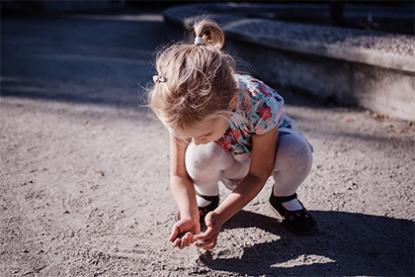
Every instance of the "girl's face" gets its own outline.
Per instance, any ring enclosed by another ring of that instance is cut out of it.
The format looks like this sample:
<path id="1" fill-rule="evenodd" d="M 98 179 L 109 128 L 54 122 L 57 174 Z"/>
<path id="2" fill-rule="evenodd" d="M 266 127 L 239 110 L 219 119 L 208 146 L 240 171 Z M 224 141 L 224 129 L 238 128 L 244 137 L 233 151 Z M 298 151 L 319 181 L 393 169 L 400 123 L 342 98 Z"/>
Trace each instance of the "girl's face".
<path id="1" fill-rule="evenodd" d="M 229 126 L 229 121 L 224 118 L 220 117 L 216 117 L 212 118 L 207 118 L 203 120 L 198 124 L 190 130 L 185 130 L 177 132 L 179 136 L 184 138 L 191 139 L 193 143 L 197 145 L 202 144 L 206 144 L 210 142 L 214 141 L 222 137 L 225 133 Z"/>

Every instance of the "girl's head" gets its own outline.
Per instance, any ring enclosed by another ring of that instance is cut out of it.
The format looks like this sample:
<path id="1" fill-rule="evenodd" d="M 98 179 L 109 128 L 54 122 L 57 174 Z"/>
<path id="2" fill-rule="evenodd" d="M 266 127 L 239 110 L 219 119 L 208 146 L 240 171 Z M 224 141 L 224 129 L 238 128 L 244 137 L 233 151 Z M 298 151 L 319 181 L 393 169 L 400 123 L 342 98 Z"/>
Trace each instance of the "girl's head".
<path id="1" fill-rule="evenodd" d="M 196 142 L 198 137 L 200 144 L 217 139 L 222 135 L 228 126 L 227 122 L 236 92 L 236 83 L 234 78 L 235 68 L 235 63 L 233 58 L 221 50 L 224 44 L 224 33 L 217 23 L 209 19 L 198 19 L 194 24 L 195 42 L 189 43 L 180 42 L 172 45 L 158 53 L 156 59 L 156 66 L 157 74 L 154 79 L 155 83 L 149 93 L 149 106 L 158 117 L 177 137 L 186 138 L 194 138 Z"/>

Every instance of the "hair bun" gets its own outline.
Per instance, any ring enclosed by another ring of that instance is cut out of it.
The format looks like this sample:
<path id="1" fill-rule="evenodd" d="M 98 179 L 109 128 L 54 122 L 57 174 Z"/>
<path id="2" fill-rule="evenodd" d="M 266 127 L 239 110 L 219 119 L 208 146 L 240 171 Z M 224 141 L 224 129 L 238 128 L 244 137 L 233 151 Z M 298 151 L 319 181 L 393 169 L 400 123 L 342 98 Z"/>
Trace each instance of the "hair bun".
<path id="1" fill-rule="evenodd" d="M 194 24 L 193 27 L 195 34 L 196 37 L 201 37 L 203 40 L 204 44 L 212 46 L 218 49 L 222 49 L 224 45 L 225 40 L 224 33 L 220 26 L 214 20 L 210 19 L 202 18 L 204 19 L 196 19 Z"/>

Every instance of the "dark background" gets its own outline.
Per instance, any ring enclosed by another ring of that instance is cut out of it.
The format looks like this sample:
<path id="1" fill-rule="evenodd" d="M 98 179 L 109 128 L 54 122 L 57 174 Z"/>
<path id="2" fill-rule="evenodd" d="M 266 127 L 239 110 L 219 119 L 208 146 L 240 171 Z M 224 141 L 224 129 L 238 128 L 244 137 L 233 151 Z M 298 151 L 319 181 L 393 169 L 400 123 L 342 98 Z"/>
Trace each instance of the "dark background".
<path id="1" fill-rule="evenodd" d="M 353 28 L 375 30 L 413 35 L 415 31 L 415 1 L 330 1 L 257 1 L 253 2 L 245 1 L 233 1 L 232 3 L 238 3 L 242 6 L 251 3 L 256 4 L 277 4 L 272 8 L 268 8 L 254 12 L 247 12 L 245 16 L 312 24 L 329 25 Z M 0 2 L 2 17 L 54 16 L 61 14 L 81 13 L 88 14 L 119 14 L 158 11 L 177 5 L 194 4 L 206 4 L 206 1 L 137 1 L 119 0 L 85 1 L 47 1 L 4 1 Z M 209 1 L 208 5 L 214 3 L 227 3 L 222 1 Z"/>

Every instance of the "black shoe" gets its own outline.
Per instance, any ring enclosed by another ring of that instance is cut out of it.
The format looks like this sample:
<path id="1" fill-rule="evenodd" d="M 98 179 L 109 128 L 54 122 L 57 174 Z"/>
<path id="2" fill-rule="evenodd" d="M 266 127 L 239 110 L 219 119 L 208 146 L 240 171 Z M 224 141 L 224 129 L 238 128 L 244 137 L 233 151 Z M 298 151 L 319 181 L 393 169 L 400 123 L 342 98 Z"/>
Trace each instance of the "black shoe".
<path id="1" fill-rule="evenodd" d="M 290 232 L 297 235 L 307 235 L 315 233 L 317 230 L 317 226 L 316 222 L 313 218 L 304 207 L 302 203 L 299 201 L 302 207 L 302 210 L 294 211 L 290 211 L 283 207 L 281 203 L 289 201 L 298 198 L 296 193 L 290 196 L 278 197 L 274 196 L 272 192 L 269 200 L 271 205 L 275 212 L 276 212 L 283 217 L 282 225 Z"/>
<path id="2" fill-rule="evenodd" d="M 205 220 L 205 216 L 210 212 L 215 210 L 219 205 L 219 195 L 215 196 L 207 196 L 197 193 L 197 195 L 206 200 L 212 202 L 207 206 L 203 207 L 199 207 L 199 214 L 200 218 L 199 221 L 201 228 L 201 230 L 204 230 L 206 227 Z M 181 213 L 177 212 L 176 217 L 176 221 L 180 220 L 180 214 Z"/>
<path id="3" fill-rule="evenodd" d="M 199 207 L 200 223 L 201 228 L 202 230 L 206 228 L 207 227 L 205 223 L 205 216 L 210 212 L 215 210 L 219 205 L 219 196 L 205 196 L 198 194 L 201 197 L 209 201 L 213 201 L 207 206 L 203 207 Z"/>

